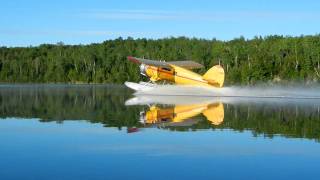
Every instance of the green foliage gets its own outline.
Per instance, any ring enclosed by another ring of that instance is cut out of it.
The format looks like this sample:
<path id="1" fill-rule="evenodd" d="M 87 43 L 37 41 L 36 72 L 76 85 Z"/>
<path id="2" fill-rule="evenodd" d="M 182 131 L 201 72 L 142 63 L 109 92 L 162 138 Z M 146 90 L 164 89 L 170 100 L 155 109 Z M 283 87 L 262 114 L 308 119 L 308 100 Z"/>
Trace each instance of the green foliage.
<path id="1" fill-rule="evenodd" d="M 204 65 L 206 69 L 198 70 L 199 73 L 203 73 L 212 66 L 220 63 L 226 69 L 226 84 L 253 84 L 262 81 L 266 81 L 273 82 L 294 80 L 319 81 L 320 62 L 320 35 L 314 36 L 287 37 L 279 36 L 256 37 L 250 41 L 242 37 L 230 41 L 208 40 L 182 37 L 176 38 L 167 38 L 155 40 L 149 39 L 136 39 L 130 38 L 124 39 L 120 38 L 106 41 L 100 44 L 80 45 L 66 45 L 59 43 L 55 45 L 45 44 L 35 47 L 29 47 L 25 48 L 17 47 L 12 48 L 0 47 L 0 82 L 36 82 L 47 83 L 51 82 L 88 83 L 122 83 L 125 81 L 137 81 L 141 80 L 137 66 L 127 61 L 126 57 L 130 55 L 133 56 L 162 60 L 194 60 Z"/>

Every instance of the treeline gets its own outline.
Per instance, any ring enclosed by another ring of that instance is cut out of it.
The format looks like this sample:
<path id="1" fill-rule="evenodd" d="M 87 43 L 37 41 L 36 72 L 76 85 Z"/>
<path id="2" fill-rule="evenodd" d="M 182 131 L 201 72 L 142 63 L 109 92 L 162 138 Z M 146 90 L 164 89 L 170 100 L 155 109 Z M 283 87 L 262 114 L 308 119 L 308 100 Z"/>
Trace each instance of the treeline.
<path id="1" fill-rule="evenodd" d="M 320 78 L 320 35 L 313 36 L 287 37 L 279 36 L 255 37 L 254 39 L 248 40 L 242 37 L 230 41 L 210 40 L 183 37 L 159 39 L 155 40 L 147 39 L 120 38 L 106 41 L 100 44 L 80 45 L 64 45 L 62 42 L 54 45 L 49 44 L 45 44 L 35 47 L 15 47 L 11 48 L 3 47 L 0 48 L 0 82 L 37 82 L 41 83 L 56 82 L 85 83 L 121 83 L 125 81 L 138 81 L 142 78 L 139 73 L 137 65 L 131 63 L 126 60 L 126 56 L 132 56 L 163 60 L 193 60 L 202 64 L 206 67 L 197 72 L 203 73 L 212 66 L 220 63 L 225 68 L 226 74 L 226 82 L 229 84 L 241 83 L 242 84 L 253 84 L 257 82 L 281 82 L 285 81 L 298 80 L 306 82 L 318 82 Z"/>

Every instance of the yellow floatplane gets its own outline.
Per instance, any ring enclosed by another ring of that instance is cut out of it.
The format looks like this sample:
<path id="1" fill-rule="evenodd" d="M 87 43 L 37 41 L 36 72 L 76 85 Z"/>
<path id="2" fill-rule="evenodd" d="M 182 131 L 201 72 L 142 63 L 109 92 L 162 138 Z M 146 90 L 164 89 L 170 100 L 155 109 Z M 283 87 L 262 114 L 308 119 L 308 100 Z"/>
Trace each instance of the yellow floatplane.
<path id="1" fill-rule="evenodd" d="M 128 60 L 138 64 L 140 64 L 140 73 L 145 76 L 149 77 L 151 82 L 155 82 L 161 80 L 172 82 L 179 85 L 191 85 L 211 87 L 221 88 L 223 86 L 224 80 L 225 75 L 224 70 L 220 65 L 216 65 L 211 68 L 203 75 L 201 75 L 191 71 L 191 69 L 195 69 L 204 67 L 202 65 L 193 61 L 170 61 L 166 62 L 133 57 L 129 56 Z M 133 89 L 137 89 L 134 86 Z"/>

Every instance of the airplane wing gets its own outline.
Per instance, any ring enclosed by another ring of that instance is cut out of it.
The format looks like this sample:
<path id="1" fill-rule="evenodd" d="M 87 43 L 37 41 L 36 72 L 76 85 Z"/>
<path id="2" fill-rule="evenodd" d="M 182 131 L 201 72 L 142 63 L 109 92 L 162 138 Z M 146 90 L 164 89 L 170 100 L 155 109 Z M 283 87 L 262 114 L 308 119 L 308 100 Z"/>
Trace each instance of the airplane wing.
<path id="1" fill-rule="evenodd" d="M 160 67 L 170 68 L 170 66 L 165 62 L 153 60 L 138 58 L 129 56 L 126 58 L 131 61 L 138 64 L 143 64 L 155 66 Z"/>
<path id="2" fill-rule="evenodd" d="M 175 65 L 183 68 L 190 69 L 202 68 L 204 66 L 200 64 L 193 61 L 188 60 L 186 61 L 172 61 L 166 62 L 162 61 L 152 60 L 147 59 L 139 58 L 128 56 L 127 59 L 135 63 L 142 64 L 150 65 L 154 66 L 167 68 L 171 68 L 170 64 L 171 65 Z"/>
<path id="3" fill-rule="evenodd" d="M 188 69 L 192 69 L 203 68 L 204 66 L 198 63 L 193 61 L 188 60 L 186 61 L 171 61 L 166 63 L 170 64 L 175 65 L 180 67 Z"/>

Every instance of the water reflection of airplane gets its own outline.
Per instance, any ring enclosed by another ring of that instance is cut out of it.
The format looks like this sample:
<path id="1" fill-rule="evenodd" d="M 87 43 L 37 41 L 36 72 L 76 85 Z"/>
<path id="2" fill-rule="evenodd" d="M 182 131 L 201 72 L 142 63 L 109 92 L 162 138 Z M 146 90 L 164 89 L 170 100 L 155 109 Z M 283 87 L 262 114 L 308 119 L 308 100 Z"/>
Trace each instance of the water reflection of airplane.
<path id="1" fill-rule="evenodd" d="M 222 123 L 224 118 L 224 108 L 222 103 L 216 103 L 212 104 L 203 104 L 181 105 L 176 105 L 172 107 L 165 107 L 161 108 L 160 106 L 156 106 L 154 105 L 150 107 L 148 111 L 140 112 L 140 122 L 147 124 L 156 124 L 163 123 L 167 126 L 188 126 L 194 124 L 198 122 L 198 120 L 192 118 L 202 113 L 207 119 L 209 121 L 214 125 L 218 125 Z"/>
<path id="2" fill-rule="evenodd" d="M 185 99 L 188 97 L 175 97 L 139 96 L 126 101 L 126 105 L 148 105 L 153 104 L 145 111 L 140 111 L 140 121 L 144 126 L 149 127 L 155 125 L 163 127 L 170 127 L 185 126 L 183 127 L 191 126 L 198 123 L 200 121 L 199 118 L 195 118 L 198 114 L 203 114 L 206 118 L 213 125 L 218 125 L 222 123 L 224 118 L 224 107 L 222 103 L 218 101 L 208 101 L 208 99 L 200 98 Z M 129 128 L 128 132 L 131 131 Z"/>

